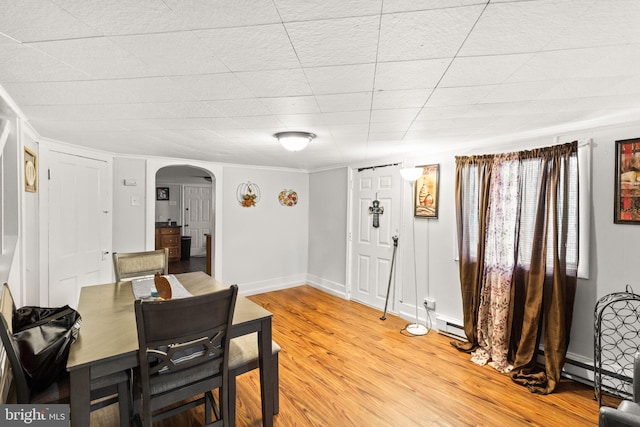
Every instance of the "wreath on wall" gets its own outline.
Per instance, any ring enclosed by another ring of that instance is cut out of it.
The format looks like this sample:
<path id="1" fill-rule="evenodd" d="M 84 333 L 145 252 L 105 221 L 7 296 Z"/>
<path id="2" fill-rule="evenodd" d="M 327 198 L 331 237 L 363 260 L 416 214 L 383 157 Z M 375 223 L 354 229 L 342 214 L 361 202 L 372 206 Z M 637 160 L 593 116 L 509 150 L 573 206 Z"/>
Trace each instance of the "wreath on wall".
<path id="1" fill-rule="evenodd" d="M 298 200 L 298 196 L 296 192 L 290 189 L 285 189 L 279 193 L 278 199 L 280 204 L 284 206 L 294 206 L 297 204 Z"/>
<path id="2" fill-rule="evenodd" d="M 261 197 L 260 189 L 257 184 L 247 181 L 246 183 L 242 183 L 237 187 L 237 191 L 236 193 L 238 201 L 242 207 L 251 207 L 255 206 L 259 201 Z"/>

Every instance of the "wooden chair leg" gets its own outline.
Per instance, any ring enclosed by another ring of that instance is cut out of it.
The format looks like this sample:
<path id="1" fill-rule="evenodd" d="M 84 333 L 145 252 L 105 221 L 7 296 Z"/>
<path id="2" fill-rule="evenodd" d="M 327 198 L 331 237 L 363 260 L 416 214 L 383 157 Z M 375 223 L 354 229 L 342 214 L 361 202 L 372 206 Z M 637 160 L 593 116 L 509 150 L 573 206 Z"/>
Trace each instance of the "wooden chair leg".
<path id="1" fill-rule="evenodd" d="M 273 388 L 274 386 L 273 395 L 273 413 L 278 415 L 279 411 L 279 357 L 277 351 L 272 357 L 272 364 L 273 362 L 272 371 L 274 373 L 274 377 Z"/>
<path id="2" fill-rule="evenodd" d="M 227 412 L 224 416 L 229 422 L 229 426 L 235 426 L 236 412 L 236 376 L 235 372 L 229 371 L 229 383 L 226 388 L 226 391 L 229 403 Z"/>

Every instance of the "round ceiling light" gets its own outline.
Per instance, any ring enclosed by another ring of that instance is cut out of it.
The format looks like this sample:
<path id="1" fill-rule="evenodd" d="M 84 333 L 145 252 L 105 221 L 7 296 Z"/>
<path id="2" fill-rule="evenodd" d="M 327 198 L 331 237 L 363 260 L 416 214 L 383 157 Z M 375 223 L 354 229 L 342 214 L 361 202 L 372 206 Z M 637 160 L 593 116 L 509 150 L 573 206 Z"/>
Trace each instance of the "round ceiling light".
<path id="1" fill-rule="evenodd" d="M 290 151 L 298 151 L 303 150 L 316 135 L 312 133 L 307 132 L 293 131 L 288 131 L 284 132 L 275 133 L 273 137 L 277 138 L 281 145 L 286 149 Z"/>

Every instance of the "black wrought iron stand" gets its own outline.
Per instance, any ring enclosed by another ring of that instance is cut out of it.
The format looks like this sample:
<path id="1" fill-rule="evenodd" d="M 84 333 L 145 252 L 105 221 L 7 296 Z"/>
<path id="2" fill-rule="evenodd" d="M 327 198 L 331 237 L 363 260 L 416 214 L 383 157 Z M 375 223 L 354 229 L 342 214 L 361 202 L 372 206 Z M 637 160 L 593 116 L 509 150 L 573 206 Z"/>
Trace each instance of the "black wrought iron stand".
<path id="1" fill-rule="evenodd" d="M 602 406 L 602 394 L 606 393 L 623 399 L 632 397 L 632 383 L 634 356 L 640 349 L 640 295 L 634 293 L 628 284 L 625 292 L 611 293 L 601 298 L 596 304 L 594 312 L 594 380 L 595 398 Z"/>

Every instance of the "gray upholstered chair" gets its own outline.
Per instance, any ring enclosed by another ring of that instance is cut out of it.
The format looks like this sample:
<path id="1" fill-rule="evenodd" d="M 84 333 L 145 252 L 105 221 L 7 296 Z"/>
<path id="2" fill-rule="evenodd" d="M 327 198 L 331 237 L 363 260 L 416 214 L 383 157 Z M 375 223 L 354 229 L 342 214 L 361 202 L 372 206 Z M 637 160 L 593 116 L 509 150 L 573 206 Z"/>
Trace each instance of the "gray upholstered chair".
<path id="1" fill-rule="evenodd" d="M 229 384 L 229 352 L 232 321 L 238 289 L 235 284 L 228 288 L 211 293 L 185 298 L 156 301 L 135 300 L 135 310 L 139 347 L 139 367 L 134 374 L 134 397 L 136 408 L 141 407 L 140 413 L 142 425 L 150 427 L 153 422 L 205 403 L 205 424 L 215 426 L 228 426 L 229 402 L 226 384 Z M 220 390 L 217 406 L 212 392 L 216 388 Z M 212 423 L 212 410 L 216 415 L 217 421 Z M 194 400 L 188 399 L 199 395 L 205 396 Z M 183 402 L 176 407 L 177 402 Z"/>
<path id="2" fill-rule="evenodd" d="M 7 396 L 0 400 L 3 403 L 32 404 L 58 404 L 69 403 L 70 397 L 69 375 L 65 371 L 58 380 L 42 391 L 33 391 L 29 385 L 20 360 L 16 342 L 13 338 L 12 320 L 16 307 L 8 285 L 4 283 L 0 296 L 0 347 L 4 349 L 8 362 L 2 376 L 2 381 L 13 377 L 12 384 L 5 384 L 10 388 Z M 123 371 L 92 380 L 91 385 L 91 411 L 119 402 L 120 420 L 120 426 L 129 426 L 131 419 L 131 408 L 130 377 L 129 372 Z M 4 374 L 11 371 L 11 375 Z"/>
<path id="3" fill-rule="evenodd" d="M 230 381 L 228 386 L 229 404 L 229 420 L 231 426 L 235 425 L 236 404 L 236 377 L 259 367 L 259 360 L 257 340 L 257 334 L 253 333 L 231 339 L 229 362 Z M 279 354 L 281 347 L 274 341 L 272 341 L 272 355 L 271 359 L 274 381 L 274 391 L 273 414 L 279 413 Z"/>
<path id="4" fill-rule="evenodd" d="M 599 427 L 613 427 L 640 426 L 640 353 L 636 353 L 634 357 L 634 367 L 632 389 L 632 400 L 623 400 L 617 408 L 609 407 L 604 406 L 600 408 L 599 417 Z"/>
<path id="5" fill-rule="evenodd" d="M 125 280 L 148 276 L 153 276 L 157 273 L 168 275 L 168 248 L 152 251 L 125 253 L 113 253 L 113 259 L 116 283 Z"/>

